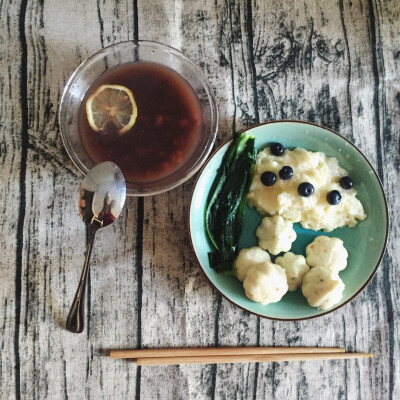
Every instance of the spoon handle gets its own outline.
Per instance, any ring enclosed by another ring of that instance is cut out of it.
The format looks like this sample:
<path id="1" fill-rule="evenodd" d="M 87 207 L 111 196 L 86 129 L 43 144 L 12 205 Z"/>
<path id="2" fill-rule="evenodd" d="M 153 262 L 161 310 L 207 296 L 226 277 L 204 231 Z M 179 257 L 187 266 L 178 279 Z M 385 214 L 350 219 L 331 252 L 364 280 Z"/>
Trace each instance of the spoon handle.
<path id="1" fill-rule="evenodd" d="M 90 260 L 94 239 L 98 227 L 92 224 L 88 224 L 88 241 L 85 259 L 84 264 L 79 283 L 66 323 L 66 327 L 68 331 L 75 333 L 81 333 L 84 328 L 84 298 L 87 278 L 87 274 L 89 267 Z"/>

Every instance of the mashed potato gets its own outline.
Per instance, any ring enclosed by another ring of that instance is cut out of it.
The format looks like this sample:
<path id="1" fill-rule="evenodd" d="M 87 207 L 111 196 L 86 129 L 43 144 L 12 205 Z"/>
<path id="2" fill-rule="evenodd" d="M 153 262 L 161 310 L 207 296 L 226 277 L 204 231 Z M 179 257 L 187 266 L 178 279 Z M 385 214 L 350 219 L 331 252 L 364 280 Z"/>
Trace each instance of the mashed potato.
<path id="1" fill-rule="evenodd" d="M 339 166 L 337 159 L 326 157 L 324 153 L 318 152 L 312 152 L 299 148 L 292 150 L 285 150 L 281 156 L 271 155 L 270 148 L 266 149 L 258 153 L 255 174 L 247 199 L 249 205 L 256 208 L 261 215 L 279 215 L 292 222 L 300 222 L 303 227 L 314 230 L 322 229 L 328 232 L 339 227 L 347 226 L 352 227 L 356 225 L 358 221 L 366 218 L 362 204 L 356 197 L 356 191 L 352 188 L 347 190 L 342 188 L 339 183 L 340 178 L 346 176 L 347 172 Z M 314 186 L 314 193 L 308 197 L 299 196 L 298 189 L 299 185 L 307 181 Z M 267 171 L 274 173 L 277 181 L 270 186 L 267 186 L 261 182 L 261 175 Z M 327 195 L 332 190 L 340 191 L 341 201 L 335 205 L 328 204 Z M 285 166 L 290 166 L 293 170 L 293 176 L 286 180 L 279 178 L 279 171 Z"/>

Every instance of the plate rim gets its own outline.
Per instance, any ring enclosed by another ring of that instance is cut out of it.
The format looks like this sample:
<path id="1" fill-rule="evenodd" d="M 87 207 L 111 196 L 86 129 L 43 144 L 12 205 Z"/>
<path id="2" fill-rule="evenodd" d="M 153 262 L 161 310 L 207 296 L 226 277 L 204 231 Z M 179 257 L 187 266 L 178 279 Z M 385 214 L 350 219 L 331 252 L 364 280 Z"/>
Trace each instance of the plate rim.
<path id="1" fill-rule="evenodd" d="M 360 149 L 348 139 L 334 130 L 329 128 L 312 122 L 304 121 L 283 119 L 283 120 L 268 121 L 253 125 L 247 128 L 242 129 L 236 133 L 241 134 L 261 126 L 279 123 L 292 123 L 304 125 L 309 125 L 326 130 L 336 135 L 350 144 L 364 159 L 370 167 L 376 178 L 383 197 L 385 209 L 385 219 L 386 225 L 384 242 L 377 262 L 372 272 L 360 289 L 342 304 L 316 315 L 306 317 L 294 318 L 277 318 L 264 315 L 248 309 L 242 306 L 229 298 L 217 288 L 215 284 L 211 281 L 199 260 L 194 245 L 192 235 L 191 224 L 192 206 L 194 199 L 194 194 L 199 180 L 212 158 L 227 144 L 231 142 L 232 138 L 225 141 L 215 149 L 199 171 L 192 190 L 189 211 L 189 218 L 188 220 L 190 244 L 200 267 L 208 281 L 214 289 L 228 301 L 237 307 L 251 314 L 274 321 L 281 321 L 294 322 L 308 320 L 325 316 L 345 306 L 361 293 L 371 281 L 381 263 L 386 250 L 388 240 L 389 228 L 390 224 L 388 204 L 382 183 L 378 174 L 368 159 Z"/>

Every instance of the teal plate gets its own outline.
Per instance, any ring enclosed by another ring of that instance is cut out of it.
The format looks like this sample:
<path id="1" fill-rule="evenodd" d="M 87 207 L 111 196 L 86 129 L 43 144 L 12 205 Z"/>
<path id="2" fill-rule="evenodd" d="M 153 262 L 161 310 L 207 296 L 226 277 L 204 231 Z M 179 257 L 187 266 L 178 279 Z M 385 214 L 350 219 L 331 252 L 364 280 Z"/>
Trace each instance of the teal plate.
<path id="1" fill-rule="evenodd" d="M 193 247 L 201 267 L 212 284 L 223 296 L 236 305 L 250 312 L 263 317 L 279 320 L 301 320 L 321 316 L 339 308 L 359 294 L 371 279 L 380 263 L 386 246 L 388 231 L 388 213 L 386 199 L 378 176 L 364 155 L 349 141 L 334 131 L 310 123 L 286 121 L 277 121 L 256 126 L 246 130 L 256 137 L 255 146 L 259 151 L 273 142 L 279 142 L 288 148 L 302 147 L 311 151 L 320 151 L 331 157 L 335 157 L 352 178 L 360 200 L 367 215 L 367 219 L 359 223 L 353 228 L 339 228 L 329 233 L 305 229 L 295 223 L 297 238 L 292 247 L 291 252 L 305 255 L 305 248 L 317 236 L 322 234 L 341 238 L 349 254 L 347 268 L 339 274 L 346 286 L 341 302 L 328 310 L 321 310 L 308 305 L 300 289 L 294 292 L 288 292 L 280 302 L 263 306 L 248 299 L 245 294 L 242 284 L 235 277 L 215 272 L 209 265 L 208 253 L 212 248 L 205 231 L 204 211 L 206 206 L 206 200 L 217 170 L 230 143 L 227 143 L 217 150 L 202 169 L 194 189 L 190 209 L 190 233 Z M 240 249 L 258 244 L 255 231 L 262 218 L 256 211 L 246 206 L 244 214 L 243 227 L 240 243 Z"/>

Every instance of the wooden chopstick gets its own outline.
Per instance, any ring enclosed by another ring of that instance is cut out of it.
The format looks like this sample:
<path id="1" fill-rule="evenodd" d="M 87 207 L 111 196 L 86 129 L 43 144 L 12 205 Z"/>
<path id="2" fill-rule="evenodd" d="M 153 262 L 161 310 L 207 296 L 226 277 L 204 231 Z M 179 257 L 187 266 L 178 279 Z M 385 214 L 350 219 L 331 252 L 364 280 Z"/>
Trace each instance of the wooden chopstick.
<path id="1" fill-rule="evenodd" d="M 222 347 L 220 348 L 180 348 L 158 349 L 123 350 L 114 350 L 110 351 L 110 358 L 140 358 L 189 357 L 202 356 L 200 357 L 213 356 L 263 355 L 268 354 L 294 354 L 299 353 L 303 354 L 310 353 L 345 353 L 345 348 L 319 347 Z"/>
<path id="2" fill-rule="evenodd" d="M 260 354 L 234 355 L 202 356 L 172 357 L 145 357 L 137 359 L 137 366 L 162 365 L 197 364 L 209 364 L 232 363 L 268 362 L 285 361 L 299 361 L 322 360 L 350 359 L 359 358 L 372 358 L 372 353 L 305 353 L 295 354 Z"/>

